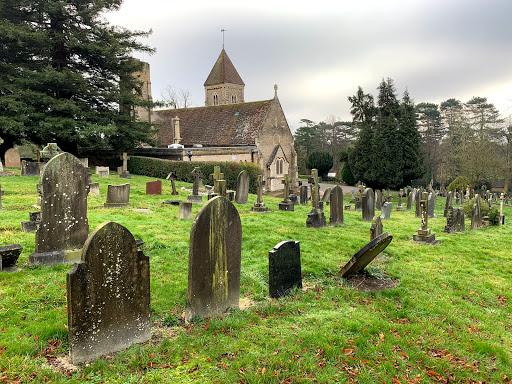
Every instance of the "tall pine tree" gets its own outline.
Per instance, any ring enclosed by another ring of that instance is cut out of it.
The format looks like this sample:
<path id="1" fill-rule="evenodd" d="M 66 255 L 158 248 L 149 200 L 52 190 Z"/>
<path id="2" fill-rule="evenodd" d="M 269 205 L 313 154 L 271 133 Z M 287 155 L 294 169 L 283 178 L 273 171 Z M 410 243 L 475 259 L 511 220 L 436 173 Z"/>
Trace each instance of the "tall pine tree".
<path id="1" fill-rule="evenodd" d="M 153 140 L 153 132 L 150 128 L 150 123 L 137 122 L 130 111 L 135 106 L 151 107 L 151 102 L 142 100 L 137 90 L 141 88 L 131 73 L 142 69 L 142 63 L 131 58 L 135 51 L 151 53 L 152 49 L 136 40 L 149 34 L 145 32 L 133 31 L 109 25 L 103 16 L 104 12 L 118 10 L 123 0 L 3 0 L 0 4 L 0 125 L 0 137 L 5 141 L 0 147 L 0 154 L 16 143 L 26 140 L 39 144 L 55 142 L 64 150 L 76 153 L 79 146 L 102 146 L 109 145 L 121 151 Z"/>
<path id="2" fill-rule="evenodd" d="M 402 146 L 402 176 L 403 180 L 402 184 L 409 184 L 410 186 L 412 180 L 420 178 L 423 174 L 422 157 L 420 149 L 421 137 L 417 126 L 415 106 L 409 95 L 408 90 L 405 90 L 400 106 L 400 122 L 399 133 Z"/>

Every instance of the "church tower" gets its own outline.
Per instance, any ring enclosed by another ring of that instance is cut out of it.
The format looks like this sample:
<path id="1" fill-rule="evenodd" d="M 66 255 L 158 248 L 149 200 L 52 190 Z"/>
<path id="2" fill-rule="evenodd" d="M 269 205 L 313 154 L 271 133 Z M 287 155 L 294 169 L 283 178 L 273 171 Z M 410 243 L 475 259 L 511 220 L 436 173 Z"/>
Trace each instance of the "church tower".
<path id="1" fill-rule="evenodd" d="M 225 104 L 231 104 L 244 102 L 244 87 L 246 86 L 223 48 L 216 62 L 204 84 L 205 92 L 205 106 L 209 106 Z"/>

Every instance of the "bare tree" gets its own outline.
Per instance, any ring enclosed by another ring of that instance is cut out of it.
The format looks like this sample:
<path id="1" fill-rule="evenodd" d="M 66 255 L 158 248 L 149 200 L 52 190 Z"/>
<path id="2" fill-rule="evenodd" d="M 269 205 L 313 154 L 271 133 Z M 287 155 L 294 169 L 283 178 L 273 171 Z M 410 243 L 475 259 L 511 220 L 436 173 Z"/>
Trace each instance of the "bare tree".
<path id="1" fill-rule="evenodd" d="M 191 95 L 189 91 L 182 89 L 176 90 L 173 85 L 169 85 L 161 92 L 162 101 L 165 107 L 175 108 L 186 108 L 192 106 L 191 101 Z"/>

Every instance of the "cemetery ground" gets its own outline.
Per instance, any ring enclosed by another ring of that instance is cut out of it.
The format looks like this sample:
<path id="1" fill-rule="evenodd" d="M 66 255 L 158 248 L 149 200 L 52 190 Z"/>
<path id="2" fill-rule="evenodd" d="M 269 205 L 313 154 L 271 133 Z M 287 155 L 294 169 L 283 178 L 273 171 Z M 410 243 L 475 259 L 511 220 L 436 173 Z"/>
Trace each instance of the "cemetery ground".
<path id="1" fill-rule="evenodd" d="M 144 252 L 150 258 L 152 339 L 148 342 L 76 367 L 69 364 L 66 301 L 66 275 L 72 265 L 32 267 L 27 265 L 28 255 L 34 251 L 34 233 L 22 233 L 19 222 L 27 220 L 37 199 L 37 177 L 1 177 L 0 184 L 5 193 L 0 224 L 1 246 L 19 242 L 24 248 L 18 262 L 21 272 L 0 272 L 0 382 L 74 382 L 78 383 L 213 382 L 229 383 L 304 382 L 416 383 L 433 382 L 509 382 L 512 378 L 512 268 L 512 228 L 508 221 L 512 214 L 512 208 L 505 207 L 506 225 L 453 234 L 442 233 L 447 220 L 443 217 L 444 199 L 437 198 L 437 218 L 429 219 L 429 226 L 441 243 L 436 246 L 417 244 L 411 238 L 422 222 L 411 211 L 391 212 L 391 219 L 383 220 L 384 230 L 393 234 L 393 240 L 381 256 L 367 267 L 367 276 L 350 281 L 334 277 L 341 266 L 369 241 L 370 222 L 361 222 L 361 212 L 346 211 L 343 227 L 305 228 L 306 218 L 312 206 L 295 206 L 295 212 L 277 211 L 280 198 L 264 197 L 272 213 L 250 213 L 257 196 L 251 194 L 247 205 L 237 205 L 242 224 L 241 302 L 251 304 L 247 309 L 234 309 L 220 317 L 194 320 L 190 325 L 182 320 L 187 289 L 188 253 L 190 231 L 193 220 L 177 220 L 178 206 L 160 204 L 165 200 L 182 199 L 190 193 L 179 189 L 192 185 L 178 182 L 179 196 L 170 196 L 170 182 L 163 180 L 162 196 L 145 194 L 145 183 L 156 179 L 132 175 L 129 208 L 103 209 L 108 184 L 123 184 L 126 180 L 113 175 L 103 179 L 93 175 L 92 181 L 100 183 L 100 196 L 88 196 L 88 213 L 90 231 L 106 220 L 114 221 L 128 228 L 136 239 L 144 239 Z M 268 252 L 283 240 L 300 241 L 303 282 L 304 288 L 278 300 L 270 300 L 268 294 Z M 193 205 L 192 217 L 196 215 L 201 206 Z M 134 208 L 151 210 L 137 213 Z M 345 194 L 345 205 L 352 198 Z M 329 216 L 327 205 L 323 211 Z"/>

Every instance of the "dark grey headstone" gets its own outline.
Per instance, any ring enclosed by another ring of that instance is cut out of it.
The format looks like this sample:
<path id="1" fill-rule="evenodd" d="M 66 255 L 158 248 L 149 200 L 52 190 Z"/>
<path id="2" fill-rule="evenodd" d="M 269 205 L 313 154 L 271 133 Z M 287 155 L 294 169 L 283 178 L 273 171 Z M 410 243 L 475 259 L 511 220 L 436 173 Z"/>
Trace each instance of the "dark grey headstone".
<path id="1" fill-rule="evenodd" d="M 161 203 L 163 204 L 170 205 L 179 206 L 182 201 L 183 200 L 168 200 L 170 201 L 165 201 Z"/>
<path id="2" fill-rule="evenodd" d="M 124 207 L 129 204 L 130 188 L 130 183 L 118 185 L 108 185 L 107 198 L 106 202 L 104 204 L 104 208 L 115 208 Z"/>
<path id="3" fill-rule="evenodd" d="M 44 163 L 33 162 L 22 160 L 21 165 L 21 176 L 39 176 L 40 174 L 41 167 Z"/>
<path id="4" fill-rule="evenodd" d="M 187 296 L 185 314 L 185 320 L 189 321 L 195 317 L 207 317 L 220 314 L 230 307 L 239 307 L 240 284 L 241 247 L 242 228 L 238 212 L 234 205 L 224 197 L 217 196 L 207 202 L 198 213 L 192 225 L 190 240 Z"/>
<path id="5" fill-rule="evenodd" d="M 273 250 L 269 252 L 269 292 L 271 298 L 278 298 L 284 296 L 294 287 L 302 288 L 301 266 L 300 255 L 300 243 L 297 241 L 283 241 L 275 246 Z"/>
<path id="6" fill-rule="evenodd" d="M 330 196 L 330 226 L 341 226 L 344 224 L 343 205 L 343 192 L 341 187 L 338 185 L 332 189 Z"/>
<path id="7" fill-rule="evenodd" d="M 450 205 L 447 209 L 446 214 L 446 218 L 447 222 L 445 227 L 444 230 L 445 233 L 449 233 L 451 234 L 456 233 L 457 227 L 458 209 L 456 209 L 451 206 Z"/>
<path id="8" fill-rule="evenodd" d="M 8 268 L 14 267 L 22 251 L 23 247 L 19 244 L 14 244 L 12 245 L 0 247 L 0 271 L 4 270 Z"/>
<path id="9" fill-rule="evenodd" d="M 380 210 L 382 209 L 382 191 L 377 189 L 375 192 L 375 209 Z"/>
<path id="10" fill-rule="evenodd" d="M 71 360 L 73 364 L 92 360 L 101 355 L 118 351 L 127 348 L 134 343 L 146 342 L 151 336 L 150 305 L 150 283 L 149 258 L 140 251 L 132 234 L 122 225 L 112 222 L 105 222 L 96 228 L 87 239 L 81 254 L 81 259 L 67 275 L 67 290 L 69 345 Z"/>
<path id="11" fill-rule="evenodd" d="M 453 195 L 452 192 L 448 192 L 445 203 L 444 213 L 444 217 L 446 217 L 447 216 L 448 208 L 452 206 L 452 199 Z"/>
<path id="12" fill-rule="evenodd" d="M 303 205 L 307 205 L 308 203 L 308 186 L 306 185 L 302 185 L 300 188 L 300 204 Z"/>
<path id="13" fill-rule="evenodd" d="M 249 187 L 250 180 L 249 175 L 246 170 L 242 170 L 239 174 L 237 178 L 236 196 L 235 201 L 238 204 L 247 204 L 248 199 Z"/>
<path id="14" fill-rule="evenodd" d="M 355 274 L 362 270 L 376 257 L 388 246 L 392 239 L 392 235 L 388 232 L 385 232 L 368 243 L 355 254 L 348 263 L 343 266 L 338 273 L 336 277 L 343 277 L 345 278 Z"/>
<path id="15" fill-rule="evenodd" d="M 89 186 L 87 182 L 87 170 L 77 158 L 69 153 L 65 152 L 53 157 L 45 166 L 40 176 L 39 190 L 41 198 L 41 220 L 36 230 L 35 252 L 28 257 L 31 264 L 53 264 L 74 262 L 79 256 L 78 251 L 83 245 L 89 233 L 89 224 L 87 218 L 87 195 L 89 191 Z"/>
<path id="16" fill-rule="evenodd" d="M 422 194 L 421 190 L 417 190 L 415 196 L 415 217 L 420 218 L 421 218 L 421 202 Z"/>
<path id="17" fill-rule="evenodd" d="M 375 199 L 373 190 L 370 188 L 366 188 L 363 193 L 362 196 L 362 221 L 372 221 L 375 214 Z"/>

